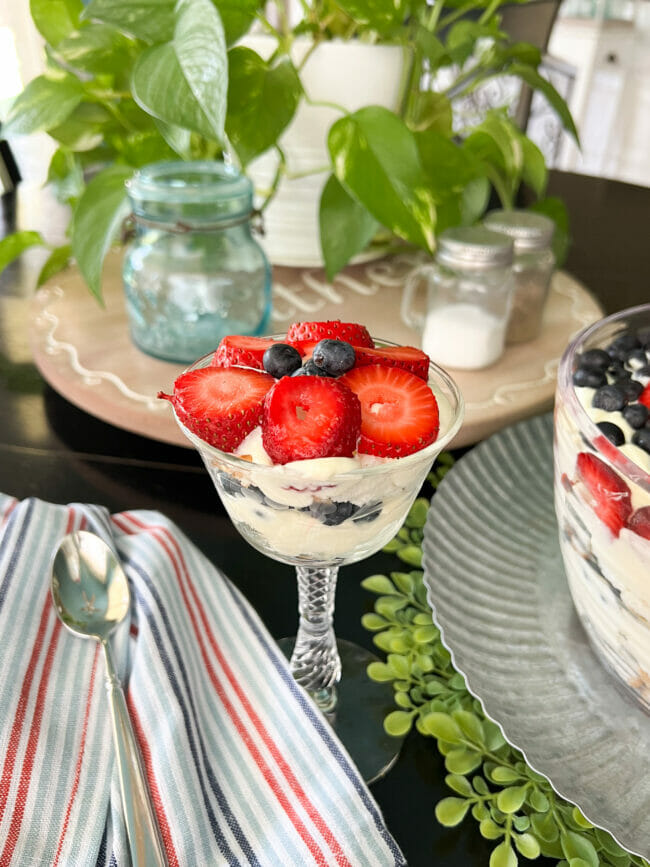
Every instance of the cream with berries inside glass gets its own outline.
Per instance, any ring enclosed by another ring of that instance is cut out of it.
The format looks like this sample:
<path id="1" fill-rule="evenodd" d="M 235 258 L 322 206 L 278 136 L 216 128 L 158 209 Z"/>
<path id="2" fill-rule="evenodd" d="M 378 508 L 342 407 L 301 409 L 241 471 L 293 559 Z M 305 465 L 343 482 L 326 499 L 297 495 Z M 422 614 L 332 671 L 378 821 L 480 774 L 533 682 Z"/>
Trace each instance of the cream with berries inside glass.
<path id="1" fill-rule="evenodd" d="M 333 627 L 334 601 L 338 567 L 370 556 L 388 542 L 399 529 L 437 454 L 452 441 L 463 420 L 463 400 L 453 380 L 420 350 L 373 339 L 362 325 L 337 321 L 293 323 L 286 335 L 269 338 L 225 337 L 215 352 L 199 360 L 175 382 L 173 395 L 160 395 L 171 400 L 179 426 L 198 450 L 234 525 L 251 545 L 269 557 L 296 566 L 299 596 L 299 625 L 291 655 L 291 672 L 327 715 L 367 781 L 376 778 L 390 766 L 396 755 L 396 744 L 382 734 L 385 693 L 364 674 L 367 664 L 375 657 L 353 644 L 336 640 Z"/>
<path id="2" fill-rule="evenodd" d="M 574 604 L 592 645 L 605 665 L 645 709 L 650 711 L 650 304 L 610 316 L 583 331 L 566 350 L 559 368 L 555 415 L 555 502 L 562 555 Z"/>

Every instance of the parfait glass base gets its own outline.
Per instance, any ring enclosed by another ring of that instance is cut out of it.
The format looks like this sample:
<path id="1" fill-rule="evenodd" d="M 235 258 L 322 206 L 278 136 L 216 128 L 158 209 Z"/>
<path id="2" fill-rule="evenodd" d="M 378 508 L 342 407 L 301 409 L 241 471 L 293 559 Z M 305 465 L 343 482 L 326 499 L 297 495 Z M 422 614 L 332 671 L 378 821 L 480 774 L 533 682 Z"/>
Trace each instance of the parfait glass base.
<path id="1" fill-rule="evenodd" d="M 383 721 L 387 714 L 395 709 L 392 686 L 370 680 L 366 672 L 369 662 L 380 661 L 378 657 L 360 646 L 348 641 L 337 639 L 336 643 L 341 660 L 341 678 L 336 687 L 337 701 L 334 710 L 324 715 L 354 762 L 363 779 L 370 784 L 382 778 L 394 765 L 399 755 L 403 740 L 386 734 L 383 727 Z M 284 655 L 290 660 L 296 638 L 282 638 L 278 644 Z"/>

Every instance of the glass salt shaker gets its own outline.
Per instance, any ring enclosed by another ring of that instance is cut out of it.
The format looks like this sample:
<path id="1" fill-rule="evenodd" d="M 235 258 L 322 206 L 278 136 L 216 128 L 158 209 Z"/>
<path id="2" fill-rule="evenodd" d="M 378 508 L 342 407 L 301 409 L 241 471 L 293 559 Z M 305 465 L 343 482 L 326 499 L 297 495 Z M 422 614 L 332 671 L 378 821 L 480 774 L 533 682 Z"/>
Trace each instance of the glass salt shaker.
<path id="1" fill-rule="evenodd" d="M 506 327 L 509 315 L 513 288 L 512 262 L 513 258 L 513 244 L 511 240 L 480 226 L 449 228 L 440 235 L 435 261 L 416 268 L 407 278 L 402 301 L 402 319 L 420 332 L 422 349 L 440 366 L 458 369 L 480 369 L 493 364 L 504 352 Z M 423 279 L 427 286 L 427 304 L 425 314 L 414 310 L 414 296 Z"/>
<path id="2" fill-rule="evenodd" d="M 555 265 L 555 258 L 551 248 L 554 231 L 554 222 L 544 215 L 522 210 L 497 210 L 487 214 L 483 222 L 486 227 L 511 238 L 514 244 L 514 257 L 513 266 L 515 282 L 512 307 L 506 335 L 506 343 L 520 343 L 535 339 L 541 332 L 544 309 Z"/>
<path id="3" fill-rule="evenodd" d="M 234 167 L 218 161 L 158 162 L 139 169 L 127 183 L 127 192 L 132 208 L 135 233 L 126 253 L 123 266 L 123 278 L 131 337 L 136 345 L 147 354 L 174 362 L 190 362 L 216 348 L 222 337 L 229 334 L 261 335 L 268 333 L 271 308 L 271 268 L 264 252 L 252 233 L 253 191 L 251 182 Z"/>

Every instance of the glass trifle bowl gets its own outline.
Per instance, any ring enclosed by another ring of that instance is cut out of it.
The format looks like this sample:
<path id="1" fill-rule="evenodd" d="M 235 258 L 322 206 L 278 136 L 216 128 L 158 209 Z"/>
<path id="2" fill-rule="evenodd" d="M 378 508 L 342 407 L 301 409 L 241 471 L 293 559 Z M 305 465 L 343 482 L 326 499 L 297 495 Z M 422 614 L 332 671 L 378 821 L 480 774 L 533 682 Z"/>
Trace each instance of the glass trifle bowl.
<path id="1" fill-rule="evenodd" d="M 351 458 L 328 457 L 272 464 L 222 451 L 205 442 L 175 417 L 182 431 L 200 454 L 228 514 L 237 530 L 253 547 L 270 558 L 294 566 L 297 572 L 299 621 L 297 635 L 291 642 L 290 665 L 294 677 L 324 712 L 366 780 L 376 779 L 390 767 L 398 752 L 398 744 L 383 733 L 386 694 L 381 685 L 370 681 L 364 669 L 376 657 L 351 642 L 336 640 L 333 623 L 338 567 L 360 561 L 381 549 L 398 532 L 437 455 L 453 440 L 463 421 L 464 405 L 459 389 L 446 372 L 430 362 L 428 383 L 438 402 L 440 429 L 436 441 L 407 457 L 357 463 Z M 212 352 L 195 362 L 187 371 L 212 365 Z M 387 341 L 374 340 L 376 345 L 394 346 Z"/>
<path id="2" fill-rule="evenodd" d="M 568 347 L 560 363 L 555 405 L 554 488 L 562 556 L 574 605 L 591 644 L 603 664 L 647 712 L 650 708 L 650 305 L 642 305 L 605 318 L 582 331 Z"/>

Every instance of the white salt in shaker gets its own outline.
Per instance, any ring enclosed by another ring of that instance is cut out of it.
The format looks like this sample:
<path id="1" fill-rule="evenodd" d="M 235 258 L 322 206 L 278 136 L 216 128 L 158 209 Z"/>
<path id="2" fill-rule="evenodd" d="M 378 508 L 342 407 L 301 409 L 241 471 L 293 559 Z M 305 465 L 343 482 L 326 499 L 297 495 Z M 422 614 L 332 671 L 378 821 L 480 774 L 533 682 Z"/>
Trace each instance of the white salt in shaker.
<path id="1" fill-rule="evenodd" d="M 407 324 L 421 331 L 423 349 L 433 361 L 444 367 L 459 369 L 479 369 L 491 365 L 503 354 L 514 283 L 512 270 L 513 244 L 509 238 L 480 226 L 451 228 L 440 234 L 435 262 L 415 268 L 407 280 L 402 301 L 402 317 Z M 414 297 L 423 277 L 428 285 L 426 314 L 418 313 L 413 308 Z"/>
<path id="2" fill-rule="evenodd" d="M 551 248 L 555 225 L 552 220 L 541 214 L 523 210 L 494 210 L 484 217 L 484 225 L 492 231 L 499 232 L 511 238 L 514 244 L 514 256 L 513 265 L 515 284 L 512 307 L 506 334 L 506 343 L 518 343 L 535 339 L 541 331 L 543 313 L 555 264 L 555 258 Z"/>

